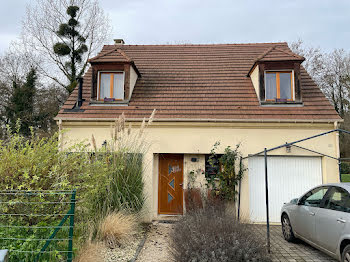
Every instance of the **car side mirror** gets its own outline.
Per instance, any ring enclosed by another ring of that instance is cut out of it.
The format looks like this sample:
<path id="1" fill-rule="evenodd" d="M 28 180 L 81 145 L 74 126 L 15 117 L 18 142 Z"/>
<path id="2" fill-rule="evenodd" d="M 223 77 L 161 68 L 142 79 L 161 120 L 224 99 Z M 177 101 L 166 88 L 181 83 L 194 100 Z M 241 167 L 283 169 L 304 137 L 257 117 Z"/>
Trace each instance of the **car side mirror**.
<path id="1" fill-rule="evenodd" d="M 293 199 L 289 202 L 296 205 L 299 205 L 299 201 L 298 200 L 300 199 L 296 198 L 294 199 Z"/>

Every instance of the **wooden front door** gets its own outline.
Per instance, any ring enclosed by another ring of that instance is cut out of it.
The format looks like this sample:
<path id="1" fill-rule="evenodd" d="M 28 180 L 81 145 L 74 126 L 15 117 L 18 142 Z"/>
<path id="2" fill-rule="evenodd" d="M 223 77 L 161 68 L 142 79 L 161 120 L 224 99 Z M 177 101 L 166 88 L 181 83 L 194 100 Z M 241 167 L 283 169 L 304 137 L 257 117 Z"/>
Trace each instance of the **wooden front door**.
<path id="1" fill-rule="evenodd" d="M 158 210 L 159 214 L 172 214 L 174 215 L 183 213 L 183 155 L 179 154 L 159 154 L 159 177 L 158 200 Z"/>

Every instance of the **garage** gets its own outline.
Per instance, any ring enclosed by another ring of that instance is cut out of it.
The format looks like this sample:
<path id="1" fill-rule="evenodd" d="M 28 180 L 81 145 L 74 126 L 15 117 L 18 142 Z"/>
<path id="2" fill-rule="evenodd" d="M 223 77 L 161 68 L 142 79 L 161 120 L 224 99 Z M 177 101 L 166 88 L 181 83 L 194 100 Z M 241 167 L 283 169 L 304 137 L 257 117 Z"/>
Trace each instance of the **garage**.
<path id="1" fill-rule="evenodd" d="M 270 156 L 267 158 L 268 176 L 269 202 L 270 222 L 280 222 L 280 211 L 283 204 L 290 201 L 292 199 L 300 196 L 311 188 L 320 184 L 322 184 L 322 174 L 321 157 L 287 156 Z M 250 210 L 250 220 L 253 222 L 266 222 L 265 184 L 265 170 L 264 157 L 259 156 L 249 158 L 248 166 L 249 170 Z"/>

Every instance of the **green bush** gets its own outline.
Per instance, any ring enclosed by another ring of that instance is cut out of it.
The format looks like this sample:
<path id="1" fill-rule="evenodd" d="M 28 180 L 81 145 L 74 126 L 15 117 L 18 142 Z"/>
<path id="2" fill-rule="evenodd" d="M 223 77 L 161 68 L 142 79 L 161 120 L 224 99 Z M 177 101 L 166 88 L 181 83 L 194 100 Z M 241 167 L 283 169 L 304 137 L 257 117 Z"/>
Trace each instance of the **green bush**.
<path id="1" fill-rule="evenodd" d="M 344 174 L 349 174 L 350 172 L 350 163 L 348 162 L 341 162 L 341 173 Z"/>
<path id="2" fill-rule="evenodd" d="M 95 232 L 99 222 L 108 213 L 125 209 L 129 212 L 138 212 L 142 207 L 144 202 L 143 183 L 143 155 L 147 149 L 143 136 L 144 128 L 152 122 L 152 118 L 146 124 L 145 120 L 139 132 L 132 132 L 125 129 L 125 122 L 123 116 L 116 121 L 112 139 L 106 142 L 106 147 L 97 148 L 93 137 L 91 143 L 84 142 L 70 146 L 60 144 L 58 139 L 62 134 L 57 133 L 51 137 L 39 138 L 32 133 L 31 137 L 27 138 L 19 134 L 20 125 L 19 121 L 15 131 L 8 129 L 6 140 L 0 141 L 0 190 L 68 190 L 77 189 L 77 198 L 75 221 L 75 247 L 85 241 L 91 232 Z M 0 213 L 17 214 L 66 214 L 70 207 L 66 205 L 41 205 L 40 202 L 52 201 L 40 195 L 30 197 L 30 201 L 39 202 L 36 206 L 23 204 L 17 205 L 1 205 Z M 48 226 L 57 225 L 62 217 L 53 218 L 29 216 L 18 216 L 14 217 L 0 216 L 0 225 L 23 226 L 30 227 L 34 225 Z M 13 228 L 6 231 L 0 230 L 2 237 L 8 234 L 14 237 L 26 239 L 31 238 L 47 238 L 53 230 L 39 231 L 29 229 Z M 9 241 L 0 244 L 0 248 L 8 248 L 22 250 L 37 250 L 41 248 L 44 242 L 28 241 L 23 242 Z M 11 199 L 1 197 L 1 201 L 28 202 L 24 196 L 16 196 Z M 16 257 L 15 261 L 21 260 L 32 261 L 27 255 L 23 254 Z M 65 250 L 67 246 L 59 248 L 62 243 L 56 242 L 56 249 Z M 68 231 L 61 230 L 62 238 L 67 238 Z M 59 197 L 54 200 L 64 202 L 63 197 Z"/>
<path id="3" fill-rule="evenodd" d="M 32 193 L 25 193 L 22 191 L 14 194 L 1 195 L 1 202 L 9 202 L 8 206 L 2 203 L 0 212 L 8 215 L 0 215 L 0 226 L 1 224 L 0 237 L 0 249 L 6 249 L 10 250 L 10 261 L 34 261 L 34 258 L 38 255 L 38 251 L 44 246 L 46 240 L 51 234 L 63 216 L 49 216 L 55 214 L 67 213 L 69 206 L 63 203 L 70 201 L 70 194 L 59 194 L 55 191 L 56 194 L 36 194 L 39 192 L 29 191 Z M 42 253 L 40 261 L 60 261 L 65 257 L 64 253 L 57 252 L 57 250 L 67 250 L 68 241 L 64 240 L 59 241 L 53 240 L 47 250 L 51 253 Z M 68 239 L 68 228 L 64 226 L 57 234 L 55 239 Z M 31 216 L 30 214 L 49 214 L 46 216 Z M 9 214 L 28 214 L 19 216 L 9 216 Z M 57 202 L 60 204 L 46 204 L 49 202 Z"/>
<path id="4" fill-rule="evenodd" d="M 342 174 L 342 182 L 350 182 L 350 174 Z"/>

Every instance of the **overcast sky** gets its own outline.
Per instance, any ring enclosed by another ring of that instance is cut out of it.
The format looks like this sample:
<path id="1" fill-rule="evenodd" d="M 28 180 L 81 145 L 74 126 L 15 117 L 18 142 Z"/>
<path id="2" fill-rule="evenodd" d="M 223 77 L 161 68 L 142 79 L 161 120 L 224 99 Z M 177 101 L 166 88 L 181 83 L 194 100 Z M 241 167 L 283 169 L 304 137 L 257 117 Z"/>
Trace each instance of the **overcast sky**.
<path id="1" fill-rule="evenodd" d="M 228 43 L 294 41 L 300 38 L 308 45 L 319 46 L 327 51 L 337 48 L 343 48 L 350 51 L 350 0 L 201 0 L 129 0 L 125 1 L 109 0 L 100 0 L 101 7 L 108 13 L 114 29 L 113 38 L 123 38 L 127 44 L 207 43 Z M 2 0 L 0 12 L 0 53 L 7 49 L 10 42 L 16 39 L 21 29 L 21 20 L 24 14 L 26 5 L 35 0 Z"/>

